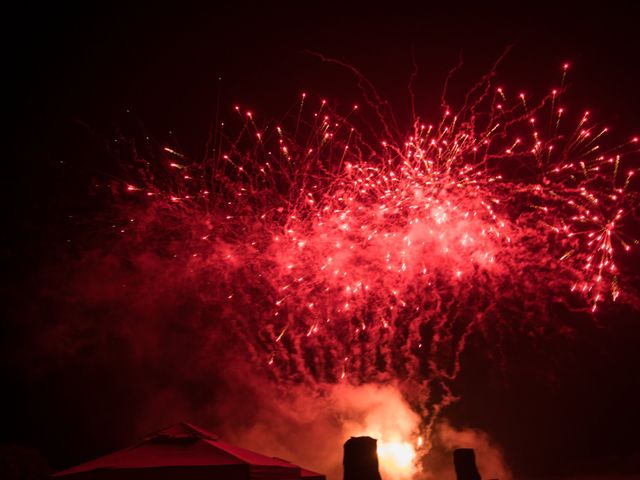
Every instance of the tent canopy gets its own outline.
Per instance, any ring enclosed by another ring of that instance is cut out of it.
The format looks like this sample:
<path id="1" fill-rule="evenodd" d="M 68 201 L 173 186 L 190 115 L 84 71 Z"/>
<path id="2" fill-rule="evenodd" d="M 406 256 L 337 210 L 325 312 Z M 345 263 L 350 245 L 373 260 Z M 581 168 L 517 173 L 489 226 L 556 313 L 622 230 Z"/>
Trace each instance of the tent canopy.
<path id="1" fill-rule="evenodd" d="M 145 438 L 141 443 L 55 474 L 58 480 L 84 480 L 90 478 L 94 480 L 223 480 L 298 480 L 302 478 L 306 480 L 325 480 L 325 476 L 303 469 L 285 460 L 270 457 L 223 442 L 216 436 L 196 426 L 186 423 L 180 423 Z"/>

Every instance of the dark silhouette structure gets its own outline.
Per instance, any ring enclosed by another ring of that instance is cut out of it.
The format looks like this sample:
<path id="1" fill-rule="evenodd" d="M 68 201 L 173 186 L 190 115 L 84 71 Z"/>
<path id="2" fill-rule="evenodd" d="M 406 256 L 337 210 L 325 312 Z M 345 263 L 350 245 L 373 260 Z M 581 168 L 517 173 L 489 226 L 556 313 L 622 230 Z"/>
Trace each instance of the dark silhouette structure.
<path id="1" fill-rule="evenodd" d="M 344 455 L 343 459 L 344 473 L 344 480 L 382 480 L 378 468 L 377 445 L 377 440 L 373 438 L 364 436 L 365 437 L 351 437 L 344 445 Z"/>
<path id="2" fill-rule="evenodd" d="M 481 480 L 475 461 L 475 454 L 473 449 L 463 448 L 454 450 L 453 455 L 455 469 L 457 480 Z"/>

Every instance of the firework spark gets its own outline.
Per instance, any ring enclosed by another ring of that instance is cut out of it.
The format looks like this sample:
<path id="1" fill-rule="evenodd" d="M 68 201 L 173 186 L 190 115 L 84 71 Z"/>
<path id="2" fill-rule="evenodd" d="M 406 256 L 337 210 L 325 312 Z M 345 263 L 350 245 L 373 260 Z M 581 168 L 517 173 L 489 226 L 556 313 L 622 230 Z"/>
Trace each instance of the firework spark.
<path id="1" fill-rule="evenodd" d="M 251 112 L 235 107 L 244 127 L 231 139 L 217 129 L 206 161 L 191 161 L 174 148 L 165 147 L 163 165 L 148 162 L 123 189 L 133 198 L 122 203 L 130 221 L 123 237 L 132 250 L 152 249 L 181 267 L 182 275 L 196 288 L 203 303 L 218 308 L 217 320 L 225 323 L 231 339 L 243 342 L 249 359 L 267 368 L 279 382 L 407 382 L 418 386 L 417 404 L 423 412 L 427 434 L 440 410 L 455 399 L 452 385 L 460 369 L 460 356 L 471 334 L 513 330 L 547 322 L 552 305 L 593 311 L 623 295 L 616 259 L 634 243 L 623 231 L 637 195 L 631 185 L 635 170 L 626 166 L 628 156 L 638 151 L 638 138 L 610 150 L 601 146 L 608 129 L 592 122 L 588 111 L 577 116 L 562 106 L 563 85 L 537 100 L 492 84 L 489 75 L 474 87 L 459 109 L 444 106 L 440 123 L 428 124 L 415 119 L 410 135 L 397 136 L 376 97 L 340 116 L 323 99 L 314 106 L 304 93 L 289 122 L 259 125 Z"/>

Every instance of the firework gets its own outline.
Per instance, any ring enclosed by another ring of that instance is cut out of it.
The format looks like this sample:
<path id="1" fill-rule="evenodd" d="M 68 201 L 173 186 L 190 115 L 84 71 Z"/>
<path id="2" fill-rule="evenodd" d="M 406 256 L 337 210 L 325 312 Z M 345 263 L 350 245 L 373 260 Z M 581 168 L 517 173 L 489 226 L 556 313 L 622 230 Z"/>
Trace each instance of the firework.
<path id="1" fill-rule="evenodd" d="M 428 431 L 440 410 L 456 398 L 452 388 L 469 335 L 525 329 L 547 323 L 554 305 L 592 312 L 623 294 L 615 260 L 635 243 L 623 231 L 636 195 L 627 158 L 637 151 L 637 138 L 609 150 L 601 146 L 608 128 L 591 122 L 589 112 L 572 113 L 562 105 L 563 84 L 537 101 L 493 84 L 489 75 L 474 87 L 457 110 L 444 105 L 440 122 L 431 124 L 415 118 L 409 135 L 400 135 L 375 95 L 341 115 L 329 108 L 328 101 L 312 101 L 303 93 L 291 116 L 281 124 L 258 123 L 251 112 L 235 107 L 243 126 L 231 137 L 218 125 L 204 161 L 193 161 L 167 146 L 161 162 L 142 162 L 125 189 L 130 197 L 121 204 L 129 220 L 122 236 L 130 251 L 151 250 L 171 262 L 173 271 L 193 287 L 234 341 L 241 341 L 250 360 L 269 370 L 277 382 L 406 382 L 417 386 L 418 402 Z"/>

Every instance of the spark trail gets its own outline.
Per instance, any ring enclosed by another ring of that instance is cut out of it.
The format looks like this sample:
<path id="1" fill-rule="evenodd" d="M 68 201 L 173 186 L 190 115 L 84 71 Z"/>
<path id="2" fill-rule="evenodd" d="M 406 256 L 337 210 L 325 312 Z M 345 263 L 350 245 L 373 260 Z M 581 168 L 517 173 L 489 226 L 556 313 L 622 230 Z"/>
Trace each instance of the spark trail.
<path id="1" fill-rule="evenodd" d="M 403 137 L 394 136 L 377 97 L 341 116 L 329 108 L 327 101 L 313 103 L 303 94 L 290 119 L 281 124 L 258 125 L 252 113 L 235 108 L 244 125 L 234 139 L 215 134 L 215 152 L 204 161 L 192 161 L 167 146 L 162 162 L 144 162 L 125 189 L 131 197 L 119 203 L 128 217 L 136 217 L 121 237 L 132 251 L 152 250 L 167 258 L 181 281 L 189 283 L 203 303 L 218 312 L 212 322 L 222 322 L 231 341 L 240 341 L 250 361 L 269 370 L 277 383 L 396 382 L 411 385 L 428 434 L 441 409 L 455 400 L 454 385 L 466 341 L 476 333 L 491 339 L 552 321 L 551 306 L 592 312 L 624 295 L 615 261 L 635 244 L 623 229 L 631 223 L 637 193 L 633 185 L 634 168 L 628 166 L 638 151 L 638 138 L 611 149 L 601 146 L 608 129 L 590 121 L 589 113 L 571 114 L 561 105 L 562 86 L 537 101 L 491 84 L 489 75 L 475 86 L 459 109 L 445 107 L 440 123 L 428 124 L 415 119 L 411 133 Z M 366 128 L 379 121 L 373 138 Z"/>

